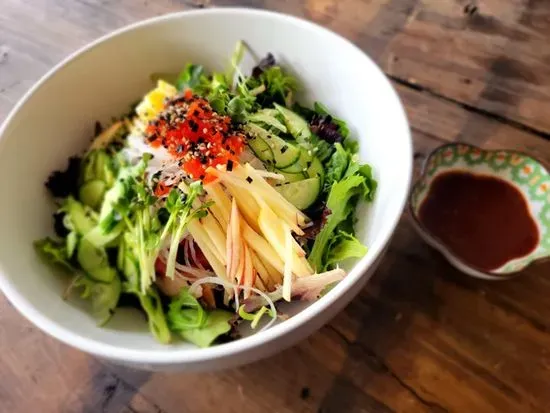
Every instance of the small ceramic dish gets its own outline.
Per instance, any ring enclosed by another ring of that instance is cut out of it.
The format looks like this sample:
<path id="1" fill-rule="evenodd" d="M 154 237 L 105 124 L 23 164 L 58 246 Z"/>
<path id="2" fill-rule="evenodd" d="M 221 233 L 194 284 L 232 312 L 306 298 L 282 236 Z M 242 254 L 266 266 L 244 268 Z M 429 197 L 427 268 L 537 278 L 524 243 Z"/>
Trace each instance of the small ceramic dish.
<path id="1" fill-rule="evenodd" d="M 533 263 L 550 257 L 550 173 L 540 162 L 531 157 L 516 151 L 502 150 L 488 151 L 471 145 L 459 143 L 454 143 L 441 146 L 433 151 L 425 161 L 420 178 L 413 187 L 410 197 L 409 207 L 415 227 L 424 240 L 430 245 L 442 253 L 453 266 L 465 273 L 478 278 L 493 280 L 499 280 L 511 278 Z M 445 172 L 460 171 L 499 178 L 514 186 L 521 192 L 528 204 L 529 211 L 539 230 L 539 243 L 529 254 L 509 261 L 497 269 L 489 271 L 484 271 L 474 268 L 454 253 L 450 249 L 445 243 L 426 228 L 419 218 L 420 207 L 430 190 L 431 185 L 436 177 Z"/>

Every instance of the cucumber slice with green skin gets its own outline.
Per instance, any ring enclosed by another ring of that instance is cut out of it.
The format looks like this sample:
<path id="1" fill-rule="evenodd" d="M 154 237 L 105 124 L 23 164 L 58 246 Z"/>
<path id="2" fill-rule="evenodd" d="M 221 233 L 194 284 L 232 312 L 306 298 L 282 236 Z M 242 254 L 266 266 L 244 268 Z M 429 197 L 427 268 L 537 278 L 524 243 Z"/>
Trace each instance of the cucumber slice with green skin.
<path id="1" fill-rule="evenodd" d="M 104 181 L 98 179 L 94 179 L 85 183 L 80 187 L 79 194 L 79 198 L 81 202 L 87 205 L 96 210 L 100 207 L 106 190 L 106 185 Z"/>
<path id="2" fill-rule="evenodd" d="M 274 167 L 281 169 L 290 166 L 297 162 L 300 157 L 300 149 L 294 145 L 289 143 L 275 135 L 270 135 L 270 139 L 268 142 L 273 152 L 274 160 Z"/>
<path id="3" fill-rule="evenodd" d="M 294 112 L 280 105 L 275 103 L 274 105 L 275 107 L 283 117 L 287 128 L 299 143 L 309 143 L 309 139 L 311 138 L 311 132 L 308 124 L 306 120 Z"/>
<path id="4" fill-rule="evenodd" d="M 107 228 L 111 221 L 114 221 L 113 216 L 115 214 L 114 207 L 125 194 L 126 190 L 125 185 L 122 179 L 127 178 L 125 177 L 116 182 L 112 188 L 111 188 L 105 193 L 99 216 L 99 220 L 103 228 Z"/>
<path id="5" fill-rule="evenodd" d="M 74 231 L 72 231 L 67 235 L 66 240 L 66 244 L 67 254 L 68 258 L 72 258 L 73 255 L 76 249 L 78 242 L 78 234 Z"/>
<path id="6" fill-rule="evenodd" d="M 70 224 L 71 228 L 75 230 L 78 234 L 84 235 L 92 229 L 96 225 L 96 221 L 93 215 L 95 215 L 92 210 L 88 207 L 77 201 L 73 197 L 68 197 L 63 208 L 67 214 L 67 218 Z"/>
<path id="7" fill-rule="evenodd" d="M 325 171 L 321 161 L 316 157 L 312 155 L 309 155 L 309 151 L 302 149 L 300 157 L 298 161 L 294 164 L 286 168 L 281 169 L 281 172 L 285 174 L 297 174 L 301 173 L 305 175 L 306 178 L 310 178 L 319 177 L 322 185 L 324 179 Z"/>
<path id="8" fill-rule="evenodd" d="M 280 194 L 297 208 L 304 211 L 306 209 L 315 203 L 321 191 L 321 181 L 319 177 L 315 177 L 299 181 L 280 185 L 275 187 L 275 188 Z"/>
<path id="9" fill-rule="evenodd" d="M 95 283 L 91 289 L 91 297 L 92 313 L 97 320 L 99 326 L 103 326 L 111 318 L 118 303 L 122 289 L 121 281 L 116 275 L 110 283 Z"/>
<path id="10" fill-rule="evenodd" d="M 257 157 L 263 162 L 268 164 L 272 164 L 274 159 L 273 152 L 267 143 L 261 138 L 254 136 L 247 140 L 248 145 L 252 150 Z"/>
<path id="11" fill-rule="evenodd" d="M 316 157 L 314 157 L 311 161 L 309 168 L 307 168 L 306 175 L 310 178 L 319 177 L 321 182 L 321 186 L 322 186 L 324 181 L 325 171 L 323 166 L 320 160 Z"/>
<path id="12" fill-rule="evenodd" d="M 309 154 L 307 150 L 301 149 L 299 158 L 295 163 L 285 168 L 280 168 L 283 172 L 288 173 L 305 173 L 312 162 L 313 156 Z"/>
<path id="13" fill-rule="evenodd" d="M 139 290 L 139 265 L 137 261 L 130 256 L 131 255 L 126 254 L 124 261 L 124 269 L 123 271 L 128 281 L 129 286 L 137 291 Z"/>
<path id="14" fill-rule="evenodd" d="M 77 260 L 88 276 L 95 281 L 109 283 L 117 276 L 117 271 L 109 266 L 108 257 L 104 249 L 98 248 L 90 242 L 84 238 L 80 242 L 77 248 Z"/>
<path id="15" fill-rule="evenodd" d="M 285 177 L 285 179 L 284 183 L 288 183 L 300 181 L 305 179 L 309 177 L 303 174 L 305 173 L 300 172 L 296 173 L 287 173 L 283 171 L 278 169 L 274 169 L 273 172 L 281 175 Z"/>
<path id="16" fill-rule="evenodd" d="M 277 169 L 282 169 L 295 163 L 299 159 L 301 150 L 296 146 L 273 134 L 255 124 L 247 124 L 247 130 L 257 138 L 262 139 L 268 146 L 271 150 L 273 164 Z M 265 161 L 261 156 L 256 153 L 257 156 L 264 162 L 269 163 L 266 157 Z M 255 145 L 260 146 L 256 142 Z"/>
<path id="17" fill-rule="evenodd" d="M 111 283 L 114 279 L 118 277 L 118 273 L 116 269 L 112 267 L 107 266 L 105 267 L 101 267 L 87 273 L 87 276 L 99 283 Z"/>
<path id="18" fill-rule="evenodd" d="M 126 252 L 126 244 L 123 237 L 122 238 L 119 244 L 117 254 L 117 269 L 122 272 L 124 272 L 124 263 Z"/>
<path id="19" fill-rule="evenodd" d="M 106 246 L 111 246 L 112 242 L 122 233 L 123 224 L 119 223 L 111 230 L 105 233 L 101 226 L 96 226 L 85 235 L 84 239 L 89 242 L 97 248 L 102 248 Z"/>
<path id="20" fill-rule="evenodd" d="M 86 157 L 84 161 L 84 166 L 82 175 L 82 179 L 84 183 L 98 179 L 104 181 L 109 187 L 115 182 L 115 174 L 113 169 L 111 157 L 102 149 L 98 149 L 90 152 Z"/>
<path id="21" fill-rule="evenodd" d="M 255 123 L 262 123 L 279 130 L 283 133 L 287 133 L 288 132 L 286 127 L 283 123 L 279 121 L 276 116 L 279 115 L 279 111 L 272 109 L 264 109 L 249 116 L 248 120 Z"/>

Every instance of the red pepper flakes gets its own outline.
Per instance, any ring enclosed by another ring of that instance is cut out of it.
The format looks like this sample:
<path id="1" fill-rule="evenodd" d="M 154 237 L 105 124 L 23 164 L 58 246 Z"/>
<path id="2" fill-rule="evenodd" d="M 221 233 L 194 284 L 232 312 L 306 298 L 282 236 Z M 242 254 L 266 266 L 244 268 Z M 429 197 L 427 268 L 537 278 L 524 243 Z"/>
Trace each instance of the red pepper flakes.
<path id="1" fill-rule="evenodd" d="M 227 165 L 228 161 L 236 163 L 245 146 L 245 138 L 243 134 L 233 130 L 230 117 L 218 114 L 212 109 L 207 100 L 192 94 L 190 90 L 186 90 L 183 95 L 179 95 L 166 103 L 164 111 L 154 120 L 150 122 L 146 129 L 147 140 L 152 147 L 164 146 L 174 158 L 180 161 L 181 168 L 194 180 L 200 179 L 205 183 L 213 181 L 215 177 L 205 172 L 207 168 L 219 165 Z M 164 192 L 165 188 L 158 191 Z"/>
<path id="2" fill-rule="evenodd" d="M 169 193 L 171 188 L 163 183 L 164 182 L 158 182 L 155 188 L 154 192 L 155 196 L 160 197 L 161 197 L 168 194 Z"/>

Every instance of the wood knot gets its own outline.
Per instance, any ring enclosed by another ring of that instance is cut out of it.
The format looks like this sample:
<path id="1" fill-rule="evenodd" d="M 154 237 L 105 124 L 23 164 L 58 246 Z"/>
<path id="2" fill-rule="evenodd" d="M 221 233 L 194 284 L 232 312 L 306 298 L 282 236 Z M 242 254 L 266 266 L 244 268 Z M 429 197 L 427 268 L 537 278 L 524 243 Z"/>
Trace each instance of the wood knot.
<path id="1" fill-rule="evenodd" d="M 469 3 L 464 7 L 463 11 L 465 15 L 471 16 L 475 15 L 478 11 L 478 9 L 477 5 L 470 3 Z"/>

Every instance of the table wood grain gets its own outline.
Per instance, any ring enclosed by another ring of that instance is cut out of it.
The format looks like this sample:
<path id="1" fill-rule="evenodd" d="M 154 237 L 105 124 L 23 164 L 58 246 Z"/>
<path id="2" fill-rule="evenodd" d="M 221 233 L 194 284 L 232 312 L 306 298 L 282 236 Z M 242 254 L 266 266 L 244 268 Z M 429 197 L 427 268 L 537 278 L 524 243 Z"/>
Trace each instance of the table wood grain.
<path id="1" fill-rule="evenodd" d="M 170 374 L 141 372 L 106 364 L 49 338 L 21 317 L 4 298 L 0 298 L 0 413 L 89 412 L 127 413 L 218 412 L 474 412 L 550 412 L 550 265 L 531 267 L 523 277 L 497 284 L 467 278 L 455 270 L 419 239 L 405 213 L 378 273 L 356 299 L 328 325 L 295 347 L 266 360 L 225 372 L 198 374 Z M 208 0 L 2 0 L 0 7 L 0 122 L 25 91 L 46 71 L 74 50 L 103 34 L 143 18 L 200 7 L 245 6 L 276 10 L 311 19 L 344 35 L 370 54 L 391 78 L 406 107 L 413 129 L 416 170 L 430 150 L 449 141 L 463 141 L 489 148 L 510 148 L 526 151 L 550 164 L 550 2 L 543 0 Z"/>

